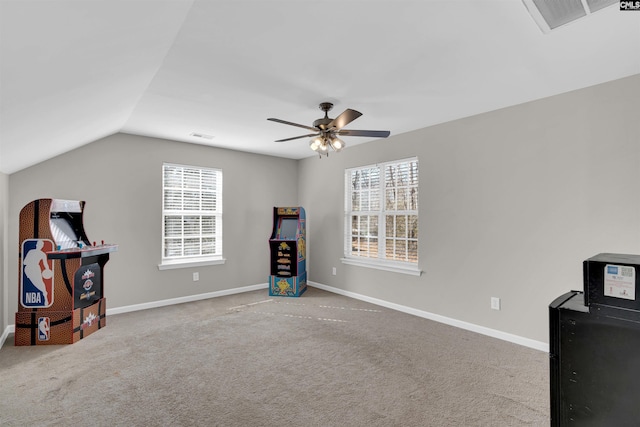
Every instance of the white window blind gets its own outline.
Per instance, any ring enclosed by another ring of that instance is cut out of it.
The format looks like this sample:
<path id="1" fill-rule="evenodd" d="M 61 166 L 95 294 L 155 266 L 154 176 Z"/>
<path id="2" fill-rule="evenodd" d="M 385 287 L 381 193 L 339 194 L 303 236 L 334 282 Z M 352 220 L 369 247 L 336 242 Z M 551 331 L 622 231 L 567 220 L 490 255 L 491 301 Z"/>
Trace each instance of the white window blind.
<path id="1" fill-rule="evenodd" d="M 214 260 L 222 258 L 222 170 L 164 163 L 163 168 L 163 248 L 162 257 L 163 261 L 186 262 L 197 260 Z"/>
<path id="2" fill-rule="evenodd" d="M 373 264 L 403 265 L 413 265 L 417 270 L 418 256 L 418 162 L 417 158 L 403 160 L 349 169 L 345 170 L 345 260 L 365 260 Z"/>

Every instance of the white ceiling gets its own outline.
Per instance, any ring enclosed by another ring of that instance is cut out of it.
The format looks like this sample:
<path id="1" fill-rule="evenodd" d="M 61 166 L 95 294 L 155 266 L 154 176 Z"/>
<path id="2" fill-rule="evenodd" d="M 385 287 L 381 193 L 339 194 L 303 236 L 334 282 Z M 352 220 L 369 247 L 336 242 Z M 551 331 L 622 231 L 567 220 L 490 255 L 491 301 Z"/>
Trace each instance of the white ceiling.
<path id="1" fill-rule="evenodd" d="M 569 91 L 640 73 L 640 12 L 620 11 L 617 4 L 547 34 L 541 32 L 520 0 L 337 0 L 248 1 L 237 0 L 0 0 L 0 172 L 11 173 L 111 134 L 124 132 L 298 159 L 313 155 L 306 138 L 282 144 L 273 140 L 307 134 L 307 130 L 267 121 L 268 116 L 308 125 L 323 115 L 317 105 L 325 100 L 335 103 L 331 118 L 350 107 L 364 114 L 345 129 L 390 130 L 392 135 Z M 210 141 L 191 137 L 192 131 L 216 136 Z M 344 137 L 348 145 L 370 141 L 366 138 Z"/>

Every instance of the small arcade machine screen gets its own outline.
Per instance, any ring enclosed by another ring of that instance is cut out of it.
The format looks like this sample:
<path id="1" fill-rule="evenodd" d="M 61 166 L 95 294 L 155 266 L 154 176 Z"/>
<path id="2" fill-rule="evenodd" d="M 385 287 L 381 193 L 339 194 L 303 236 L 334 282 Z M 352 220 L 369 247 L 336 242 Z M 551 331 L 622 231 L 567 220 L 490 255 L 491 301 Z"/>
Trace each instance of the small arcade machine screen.
<path id="1" fill-rule="evenodd" d="M 280 224 L 279 239 L 284 240 L 296 240 L 297 228 L 298 222 L 297 218 L 282 218 Z"/>
<path id="2" fill-rule="evenodd" d="M 73 219 L 65 213 L 59 213 L 51 212 L 50 223 L 51 232 L 57 245 L 63 250 L 79 247 L 78 242 L 82 242 L 84 236 L 78 236 L 74 226 L 72 225 Z"/>

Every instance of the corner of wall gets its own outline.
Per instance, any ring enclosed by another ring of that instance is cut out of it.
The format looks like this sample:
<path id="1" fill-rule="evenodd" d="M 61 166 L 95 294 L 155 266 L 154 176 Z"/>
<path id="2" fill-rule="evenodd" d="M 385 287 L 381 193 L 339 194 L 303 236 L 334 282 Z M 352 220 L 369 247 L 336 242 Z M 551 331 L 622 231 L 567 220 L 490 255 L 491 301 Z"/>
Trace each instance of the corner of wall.
<path id="1" fill-rule="evenodd" d="M 8 229 L 8 185 L 9 179 L 8 175 L 0 172 L 0 331 L 4 331 L 8 330 L 9 321 L 8 320 L 8 265 L 8 247 L 7 243 Z M 0 347 L 6 337 L 6 332 L 0 340 Z"/>

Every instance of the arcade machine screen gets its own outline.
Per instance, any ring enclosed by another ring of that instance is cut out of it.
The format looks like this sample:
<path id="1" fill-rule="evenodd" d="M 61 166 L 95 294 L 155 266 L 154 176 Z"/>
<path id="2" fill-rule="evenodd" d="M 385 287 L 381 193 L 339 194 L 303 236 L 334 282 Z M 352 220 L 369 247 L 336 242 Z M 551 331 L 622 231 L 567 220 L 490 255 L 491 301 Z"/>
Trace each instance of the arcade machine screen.
<path id="1" fill-rule="evenodd" d="M 74 218 L 67 213 L 60 213 L 52 212 L 50 219 L 50 227 L 55 241 L 61 250 L 69 249 L 79 247 L 78 242 L 82 242 L 87 246 L 88 242 L 83 242 L 84 236 L 79 236 L 73 225 Z"/>
<path id="2" fill-rule="evenodd" d="M 281 218 L 280 228 L 279 239 L 284 240 L 296 240 L 297 227 L 298 223 L 298 218 Z"/>

